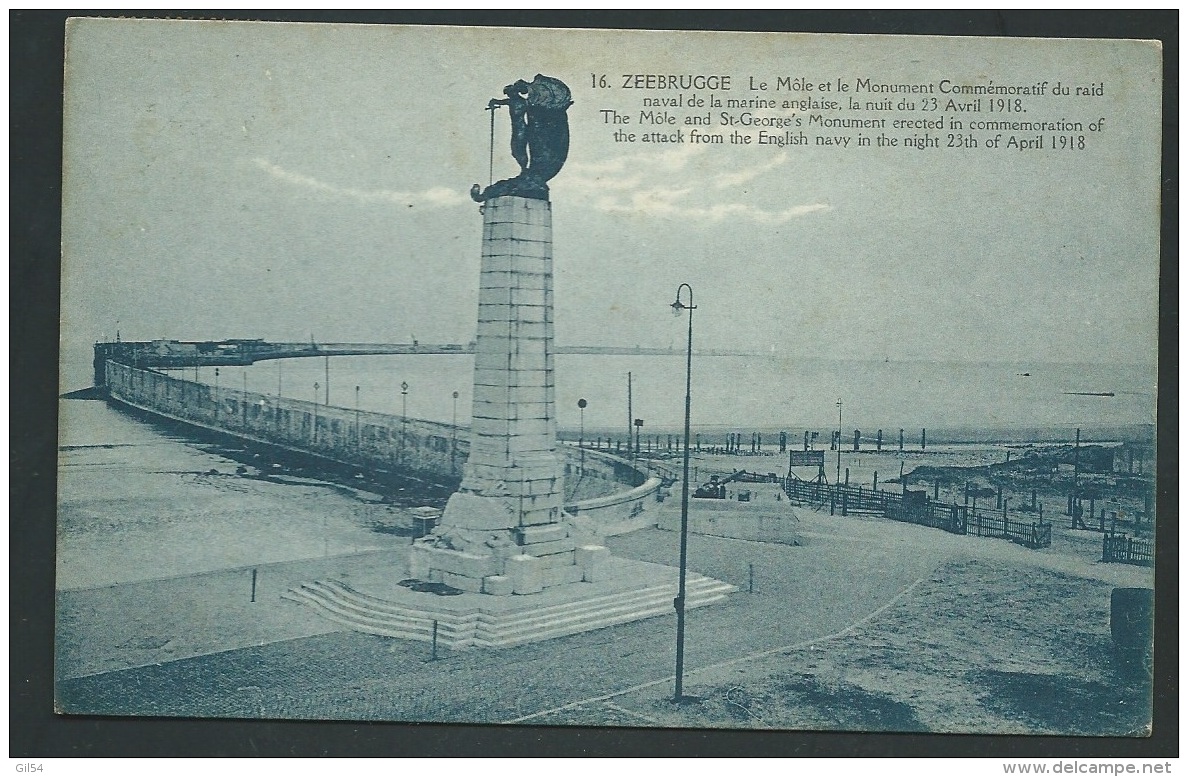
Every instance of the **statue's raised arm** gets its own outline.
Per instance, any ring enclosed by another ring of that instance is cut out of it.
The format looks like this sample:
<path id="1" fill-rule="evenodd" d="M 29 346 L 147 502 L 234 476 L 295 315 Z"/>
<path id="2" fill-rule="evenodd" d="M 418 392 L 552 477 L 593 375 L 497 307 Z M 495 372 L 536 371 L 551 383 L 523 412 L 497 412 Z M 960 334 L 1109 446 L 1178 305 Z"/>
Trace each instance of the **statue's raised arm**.
<path id="1" fill-rule="evenodd" d="M 483 189 L 477 183 L 471 188 L 471 196 L 475 201 L 482 202 L 495 197 L 508 195 L 547 200 L 549 195 L 547 182 L 559 172 L 567 157 L 569 145 L 569 132 L 566 111 L 573 104 L 569 88 L 560 80 L 538 74 L 531 83 L 519 80 L 504 88 L 505 99 L 492 99 L 488 106 L 492 111 L 503 104 L 509 108 L 511 127 L 511 153 L 522 169 L 516 177 L 499 181 Z"/>

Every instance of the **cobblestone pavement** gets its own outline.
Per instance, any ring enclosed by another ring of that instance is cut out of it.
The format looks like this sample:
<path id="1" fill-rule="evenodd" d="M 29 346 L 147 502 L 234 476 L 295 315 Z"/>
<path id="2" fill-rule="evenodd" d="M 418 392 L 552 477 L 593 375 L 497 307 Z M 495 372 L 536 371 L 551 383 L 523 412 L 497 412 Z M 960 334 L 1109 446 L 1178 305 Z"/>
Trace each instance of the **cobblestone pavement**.
<path id="1" fill-rule="evenodd" d="M 603 724 L 648 725 L 650 701 L 672 694 L 675 617 L 671 615 L 531 645 L 495 651 L 444 651 L 432 662 L 429 644 L 347 632 L 315 633 L 259 645 L 237 645 L 205 655 L 64 680 L 59 683 L 59 706 L 94 714 L 341 719 L 458 722 L 500 722 L 524 718 L 573 703 L 646 685 L 622 701 L 535 719 L 545 723 L 586 723 L 592 714 Z M 943 563 L 970 558 L 973 551 L 989 551 L 998 559 L 1031 568 L 1042 556 L 1001 541 L 956 538 L 925 528 L 810 515 L 805 520 L 810 545 L 794 547 L 694 536 L 689 539 L 690 567 L 741 587 L 726 603 L 691 611 L 687 619 L 686 665 L 690 670 L 835 634 L 871 614 Z M 653 561 L 672 561 L 676 535 L 647 529 L 612 540 L 615 553 Z M 279 599 L 268 607 L 297 608 L 288 616 L 313 627 L 329 628 L 314 615 Z M 348 570 L 351 564 L 375 564 L 379 556 L 363 554 L 321 561 Z M 89 612 L 97 624 L 110 623 L 94 605 Z M 1115 575 L 1132 571 L 1099 565 L 1102 574 Z M 318 570 L 294 568 L 291 576 Z M 149 636 L 160 631 L 144 624 Z M 754 592 L 748 592 L 753 569 Z"/>

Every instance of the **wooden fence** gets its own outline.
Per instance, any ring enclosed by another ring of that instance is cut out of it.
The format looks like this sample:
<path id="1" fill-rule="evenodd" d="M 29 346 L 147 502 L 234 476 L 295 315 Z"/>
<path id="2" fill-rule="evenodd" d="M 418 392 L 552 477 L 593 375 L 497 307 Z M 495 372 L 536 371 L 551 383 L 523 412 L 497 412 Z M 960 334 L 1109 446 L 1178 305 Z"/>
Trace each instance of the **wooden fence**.
<path id="1" fill-rule="evenodd" d="M 783 481 L 785 492 L 794 503 L 822 508 L 828 504 L 832 512 L 880 515 L 885 518 L 928 526 L 954 533 L 1007 539 L 1032 548 L 1042 548 L 1051 546 L 1052 525 L 1048 522 L 1019 519 L 1005 511 L 975 510 L 965 505 L 950 504 L 929 499 L 927 493 L 922 491 L 899 492 L 788 478 Z"/>
<path id="2" fill-rule="evenodd" d="M 1154 545 L 1152 541 L 1138 538 L 1129 537 L 1124 534 L 1109 533 L 1103 536 L 1103 548 L 1102 561 L 1147 566 L 1154 566 Z"/>

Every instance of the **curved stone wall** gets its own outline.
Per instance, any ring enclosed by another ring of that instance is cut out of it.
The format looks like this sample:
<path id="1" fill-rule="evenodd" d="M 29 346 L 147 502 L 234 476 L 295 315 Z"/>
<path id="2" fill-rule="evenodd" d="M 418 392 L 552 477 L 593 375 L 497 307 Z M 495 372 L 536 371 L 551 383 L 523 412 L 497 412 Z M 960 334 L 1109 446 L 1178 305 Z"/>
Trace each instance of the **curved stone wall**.
<path id="1" fill-rule="evenodd" d="M 168 418 L 356 466 L 402 472 L 444 483 L 458 482 L 469 451 L 469 430 L 440 423 L 338 407 L 183 380 L 152 369 L 137 368 L 107 359 L 103 371 L 108 392 L 113 400 Z M 566 460 L 566 478 L 578 487 L 567 490 L 566 512 L 601 521 L 615 521 L 639 514 L 660 485 L 624 459 L 599 451 L 561 446 Z"/>

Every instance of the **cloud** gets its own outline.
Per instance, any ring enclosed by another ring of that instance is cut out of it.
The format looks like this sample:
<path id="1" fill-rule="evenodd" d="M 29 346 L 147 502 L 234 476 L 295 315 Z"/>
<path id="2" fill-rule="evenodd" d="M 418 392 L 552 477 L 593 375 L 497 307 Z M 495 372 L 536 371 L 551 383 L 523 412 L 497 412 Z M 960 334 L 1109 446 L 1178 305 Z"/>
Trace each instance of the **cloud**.
<path id="1" fill-rule="evenodd" d="M 671 172 L 684 169 L 692 159 L 703 154 L 707 147 L 703 146 L 684 145 L 656 153 L 646 152 L 619 156 L 592 162 L 579 162 L 568 165 L 565 169 L 567 175 L 575 175 L 580 178 L 600 177 L 636 169 L 638 167 L 652 167 Z"/>
<path id="2" fill-rule="evenodd" d="M 744 168 L 735 172 L 719 174 L 713 178 L 713 185 L 718 189 L 740 186 L 769 171 L 784 164 L 787 160 L 788 156 L 786 152 L 781 152 L 769 161 L 749 168 Z"/>
<path id="3" fill-rule="evenodd" d="M 708 147 L 686 145 L 655 153 L 634 153 L 591 162 L 571 164 L 557 180 L 554 188 L 587 197 L 595 209 L 605 212 L 669 217 L 701 221 L 718 222 L 726 219 L 747 220 L 761 224 L 777 224 L 806 215 L 832 210 L 832 206 L 822 203 L 801 204 L 779 209 L 762 208 L 751 202 L 724 201 L 720 191 L 726 194 L 785 164 L 789 154 L 782 152 L 759 164 L 745 168 L 716 172 L 711 168 L 720 157 L 704 155 Z M 744 190 L 737 193 L 742 196 L 754 196 Z"/>
<path id="4" fill-rule="evenodd" d="M 262 158 L 253 158 L 252 163 L 257 167 L 276 179 L 288 184 L 305 188 L 335 197 L 352 199 L 362 203 L 387 203 L 404 206 L 441 207 L 449 207 L 472 204 L 471 200 L 460 193 L 445 187 L 432 187 L 426 190 L 417 192 L 408 192 L 382 189 L 378 190 L 366 190 L 335 185 L 300 173 L 287 170 Z"/>
<path id="5" fill-rule="evenodd" d="M 594 206 L 603 211 L 644 215 L 676 217 L 712 222 L 717 222 L 727 219 L 746 219 L 763 224 L 780 224 L 812 213 L 832 211 L 832 206 L 820 203 L 794 206 L 779 210 L 769 210 L 742 203 L 721 203 L 704 206 L 679 204 L 678 200 L 687 195 L 690 190 L 674 190 L 652 189 L 634 193 L 629 200 L 617 200 L 609 196 L 596 202 Z"/>

